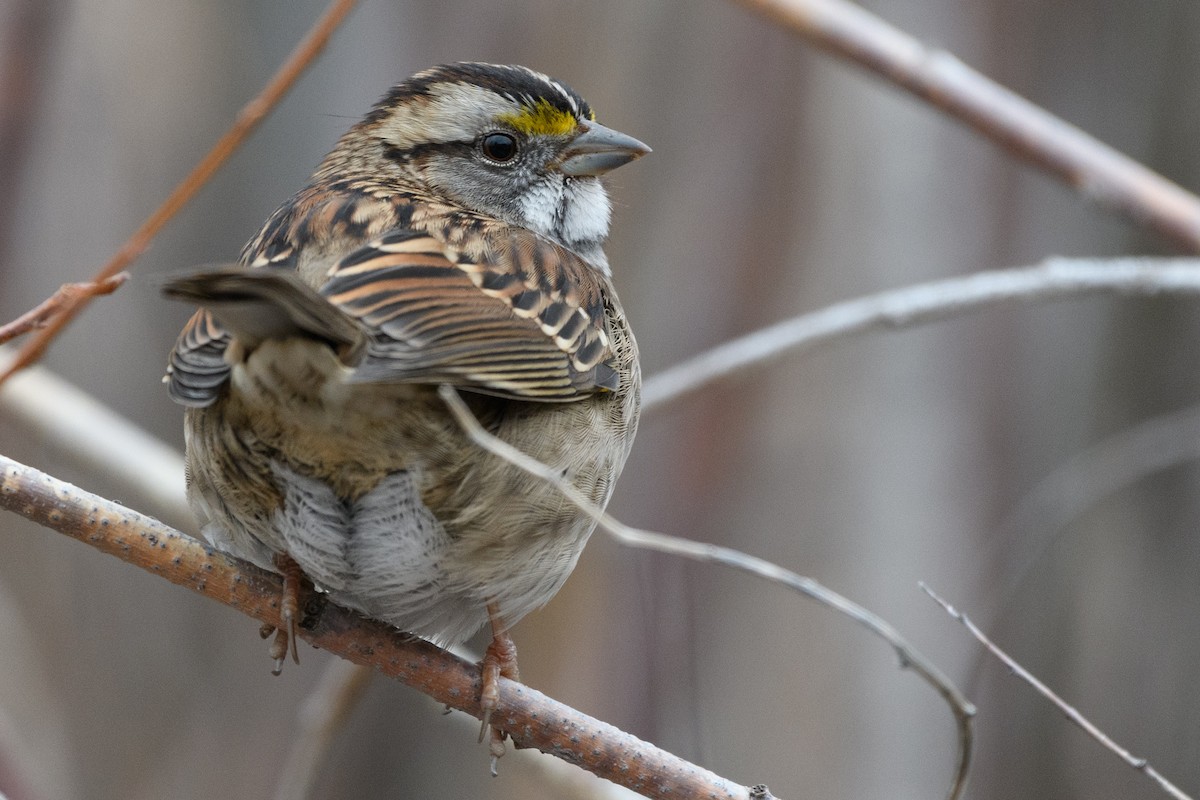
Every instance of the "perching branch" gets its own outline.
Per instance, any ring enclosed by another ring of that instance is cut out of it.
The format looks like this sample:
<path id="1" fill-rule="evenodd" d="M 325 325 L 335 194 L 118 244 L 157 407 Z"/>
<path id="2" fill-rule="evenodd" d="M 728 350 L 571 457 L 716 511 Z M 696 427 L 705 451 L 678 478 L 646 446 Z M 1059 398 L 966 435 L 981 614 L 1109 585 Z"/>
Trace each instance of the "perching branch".
<path id="1" fill-rule="evenodd" d="M 1000 661 L 1016 676 L 1031 686 L 1040 694 L 1056 706 L 1066 718 L 1130 766 L 1146 775 L 1157 783 L 1162 790 L 1177 800 L 1191 800 L 1191 798 L 1166 779 L 1151 766 L 1146 759 L 1134 756 L 1110 738 L 1072 706 L 1068 704 L 1037 678 L 996 645 L 964 614 L 938 595 L 922 582 L 919 587 L 952 617 L 957 620 L 995 657 Z"/>
<path id="2" fill-rule="evenodd" d="M 1043 302 L 1101 294 L 1141 295 L 1172 294 L 1200 294 L 1200 259 L 1123 258 L 1108 260 L 1080 259 L 1049 259 L 1040 266 L 983 272 L 886 291 L 835 304 L 812 313 L 800 315 L 714 347 L 646 380 L 643 393 L 643 410 L 653 409 L 722 379 L 789 353 L 872 330 L 903 328 L 956 317 L 1008 301 Z"/>
<path id="3" fill-rule="evenodd" d="M 151 214 L 89 283 L 95 286 L 103 286 L 128 267 L 142 254 L 165 224 L 176 215 L 209 180 L 291 88 L 299 77 L 323 49 L 331 36 L 355 4 L 355 0 L 332 0 L 325 12 L 259 94 L 244 106 L 233 124 L 160 206 Z M 60 304 L 53 317 L 40 321 L 46 324 L 0 375 L 0 386 L 17 371 L 36 362 L 53 340 L 90 302 L 94 293 L 72 293 Z"/>
<path id="4" fill-rule="evenodd" d="M 553 485 L 564 497 L 594 520 L 599 527 L 623 545 L 660 552 L 702 562 L 724 565 L 786 587 L 846 616 L 866 628 L 889 644 L 897 655 L 902 667 L 911 669 L 939 693 L 949 706 L 958 725 L 959 749 L 956 770 L 947 797 L 951 800 L 959 798 L 965 789 L 971 759 L 973 738 L 972 723 L 975 709 L 940 670 L 913 647 L 886 621 L 810 578 L 796 574 L 773 563 L 727 547 L 697 542 L 666 534 L 627 526 L 598 507 L 561 477 L 559 472 L 485 431 L 456 390 L 447 384 L 439 387 L 439 393 L 464 430 L 476 444 L 528 473 Z"/>
<path id="5" fill-rule="evenodd" d="M 1062 180 L 1090 201 L 1159 232 L 1189 252 L 1200 252 L 1200 198 L 1141 164 L 982 75 L 947 52 L 929 47 L 848 0 L 737 0 L 800 35 L 822 50 L 856 63 L 964 123 L 1018 157 Z"/>
<path id="6" fill-rule="evenodd" d="M 154 520 L 0 455 L 0 506 L 269 624 L 279 626 L 282 583 L 279 576 L 209 548 Z M 528 687 L 502 678 L 500 707 L 490 721 L 507 732 L 518 747 L 532 747 L 558 757 L 651 798 L 674 800 L 681 797 L 770 800 L 771 793 L 735 784 L 556 701 Z M 326 602 L 324 596 L 310 592 L 299 635 L 310 643 L 356 663 L 369 666 L 436 699 L 440 703 L 480 718 L 478 667 L 426 642 Z"/>

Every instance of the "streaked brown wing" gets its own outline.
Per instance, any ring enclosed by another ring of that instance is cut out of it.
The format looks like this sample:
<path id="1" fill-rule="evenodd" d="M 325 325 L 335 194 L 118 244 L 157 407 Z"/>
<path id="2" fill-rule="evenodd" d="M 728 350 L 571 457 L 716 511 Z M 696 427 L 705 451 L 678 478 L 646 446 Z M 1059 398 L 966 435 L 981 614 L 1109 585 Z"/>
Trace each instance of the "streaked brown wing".
<path id="1" fill-rule="evenodd" d="M 290 199 L 274 213 L 257 236 L 248 243 L 241 256 L 241 262 L 253 268 L 295 269 L 300 261 L 296 242 L 307 242 L 319 251 L 333 241 L 362 241 L 367 240 L 372 223 L 381 224 L 382 230 L 397 224 L 400 212 L 409 208 L 399 197 L 389 201 L 354 192 L 329 191 L 327 187 L 309 187 Z M 166 380 L 170 397 L 185 406 L 204 407 L 216 402 L 230 369 L 223 356 L 231 337 L 208 311 L 199 310 L 189 321 L 182 331 L 170 356 Z"/>
<path id="2" fill-rule="evenodd" d="M 189 320 L 181 332 L 170 356 L 166 380 L 170 397 L 180 404 L 191 407 L 204 407 L 212 404 L 217 398 L 230 369 L 223 356 L 229 341 L 229 335 L 217 322 L 208 310 L 199 309 Z"/>
<path id="3" fill-rule="evenodd" d="M 603 278 L 578 257 L 558 245 L 523 231 L 505 228 L 491 232 L 484 254 L 471 258 L 423 233 L 404 229 L 392 231 L 340 261 L 321 290 L 330 301 L 368 326 L 374 337 L 356 371 L 356 380 L 453 384 L 489 394 L 520 399 L 565 401 L 617 386 L 618 374 L 607 362 L 612 356 L 605 328 Z"/>

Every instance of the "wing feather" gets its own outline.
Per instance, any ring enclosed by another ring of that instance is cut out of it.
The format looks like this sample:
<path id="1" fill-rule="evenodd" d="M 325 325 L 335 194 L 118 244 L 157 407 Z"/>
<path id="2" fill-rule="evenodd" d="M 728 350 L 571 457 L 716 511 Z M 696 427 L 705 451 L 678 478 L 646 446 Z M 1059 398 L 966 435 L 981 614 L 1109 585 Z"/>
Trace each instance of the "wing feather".
<path id="1" fill-rule="evenodd" d="M 355 369 L 354 380 L 420 383 L 448 382 L 470 390 L 519 399 L 567 401 L 617 387 L 618 378 L 607 333 L 605 277 L 569 250 L 529 231 L 474 217 L 470 237 L 450 235 L 463 228 L 438 226 L 431 233 L 411 227 L 412 207 L 402 197 L 384 201 L 364 196 L 331 197 L 303 193 L 279 211 L 243 254 L 244 263 L 256 268 L 295 269 L 300 264 L 293 240 L 312 239 L 322 220 L 337 212 L 341 242 L 366 233 L 368 226 L 348 211 L 369 203 L 379 217 L 377 204 L 390 202 L 388 215 L 398 226 L 335 261 L 319 290 L 322 296 L 371 332 L 365 355 Z M 185 406 L 202 407 L 216 402 L 231 370 L 224 354 L 232 338 L 209 311 L 201 309 L 186 324 L 171 355 L 167 379 L 171 397 Z"/>
<path id="2" fill-rule="evenodd" d="M 342 260 L 331 271 L 321 293 L 344 311 L 376 333 L 355 378 L 366 381 L 448 382 L 478 391 L 507 397 L 566 401 L 611 387 L 612 369 L 604 363 L 612 357 L 605 330 L 603 278 L 575 254 L 528 232 L 503 228 L 480 253 L 469 255 L 426 234 L 406 229 L 392 231 Z"/>

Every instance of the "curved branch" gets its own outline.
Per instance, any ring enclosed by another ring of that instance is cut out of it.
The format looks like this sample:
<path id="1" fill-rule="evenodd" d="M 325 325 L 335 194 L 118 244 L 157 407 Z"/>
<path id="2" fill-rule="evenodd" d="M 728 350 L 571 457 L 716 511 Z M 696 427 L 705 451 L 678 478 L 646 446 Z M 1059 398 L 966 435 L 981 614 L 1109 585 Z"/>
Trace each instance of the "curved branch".
<path id="1" fill-rule="evenodd" d="M 812 313 L 800 315 L 714 347 L 647 379 L 643 391 L 643 411 L 661 406 L 723 378 L 763 364 L 782 355 L 871 330 L 903 328 L 955 317 L 1013 300 L 1041 302 L 1100 294 L 1200 294 L 1200 259 L 1125 258 L 1106 260 L 1084 259 L 1050 259 L 1040 266 L 983 272 L 886 291 L 838 303 Z"/>
<path id="2" fill-rule="evenodd" d="M 969 126 L 1008 151 L 1068 184 L 1086 199 L 1157 231 L 1189 252 L 1200 252 L 1200 200 L 1197 196 L 967 66 L 951 54 L 930 47 L 847 0 L 737 0 L 807 39 L 815 46 L 860 65 Z"/>
<path id="3" fill-rule="evenodd" d="M 441 385 L 438 392 L 464 430 L 476 444 L 528 473 L 554 486 L 564 497 L 594 520 L 599 527 L 623 545 L 677 556 L 705 563 L 720 564 L 791 589 L 853 620 L 886 642 L 896 654 L 902 667 L 913 671 L 942 697 L 953 714 L 958 730 L 958 757 L 947 800 L 958 800 L 965 790 L 973 751 L 973 720 L 976 710 L 936 665 L 922 655 L 887 621 L 813 579 L 798 574 L 771 562 L 734 549 L 625 525 L 597 506 L 561 477 L 561 473 L 486 431 L 453 386 Z"/>
<path id="4" fill-rule="evenodd" d="M 76 301 L 79 296 L 95 296 L 111 294 L 127 281 L 130 276 L 128 272 L 120 272 L 104 280 L 96 282 L 64 284 L 49 298 L 11 322 L 0 325 L 0 345 L 34 330 L 45 326 L 49 320 L 61 313 L 65 306 Z"/>
<path id="5" fill-rule="evenodd" d="M 198 543 L 161 523 L 0 455 L 0 506 L 269 624 L 280 625 L 281 577 Z M 490 721 L 507 732 L 518 747 L 532 747 L 558 757 L 650 798 L 704 797 L 725 800 L 771 800 L 764 788 L 739 786 L 603 722 L 587 716 L 528 687 L 502 678 L 500 707 Z M 329 603 L 322 596 L 311 592 L 299 635 L 312 644 L 398 680 L 457 710 L 479 717 L 479 670 L 476 666 L 426 642 Z"/>
<path id="6" fill-rule="evenodd" d="M 1147 759 L 1135 756 L 1113 740 L 1073 706 L 1067 703 L 1045 684 L 994 643 L 964 614 L 935 592 L 926 583 L 921 583 L 920 588 L 949 615 L 963 625 L 968 631 L 988 652 L 1002 663 L 1015 676 L 1029 685 L 1052 704 L 1071 722 L 1131 767 L 1143 773 L 1157 784 L 1163 791 L 1176 800 L 1193 800 L 1150 765 Z"/>

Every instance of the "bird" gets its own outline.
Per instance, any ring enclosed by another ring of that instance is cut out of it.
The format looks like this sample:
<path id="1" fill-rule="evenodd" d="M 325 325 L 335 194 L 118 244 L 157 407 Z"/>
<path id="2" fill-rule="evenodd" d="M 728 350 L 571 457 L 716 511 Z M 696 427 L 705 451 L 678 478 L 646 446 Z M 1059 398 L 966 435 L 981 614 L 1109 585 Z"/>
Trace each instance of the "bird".
<path id="1" fill-rule="evenodd" d="M 185 407 L 187 494 L 205 538 L 217 548 L 284 576 L 281 619 L 270 651 L 278 674 L 289 651 L 297 662 L 298 595 L 304 578 L 341 605 L 443 646 L 457 645 L 490 623 L 492 636 L 481 663 L 481 740 L 499 703 L 499 676 L 519 678 L 509 627 L 554 596 L 573 569 L 596 523 L 551 485 L 476 447 L 438 395 L 439 386 L 454 387 L 486 431 L 542 462 L 599 507 L 607 503 L 638 428 L 641 378 L 638 351 L 604 255 L 612 208 L 601 177 L 651 151 L 644 143 L 599 123 L 591 106 L 567 84 L 523 66 L 465 62 L 427 68 L 395 86 L 324 156 L 307 185 L 275 210 L 232 265 L 204 268 L 166 280 L 164 294 L 199 307 L 177 337 L 164 379 L 171 398 Z M 504 734 L 491 727 L 492 764 L 503 751 Z"/>

